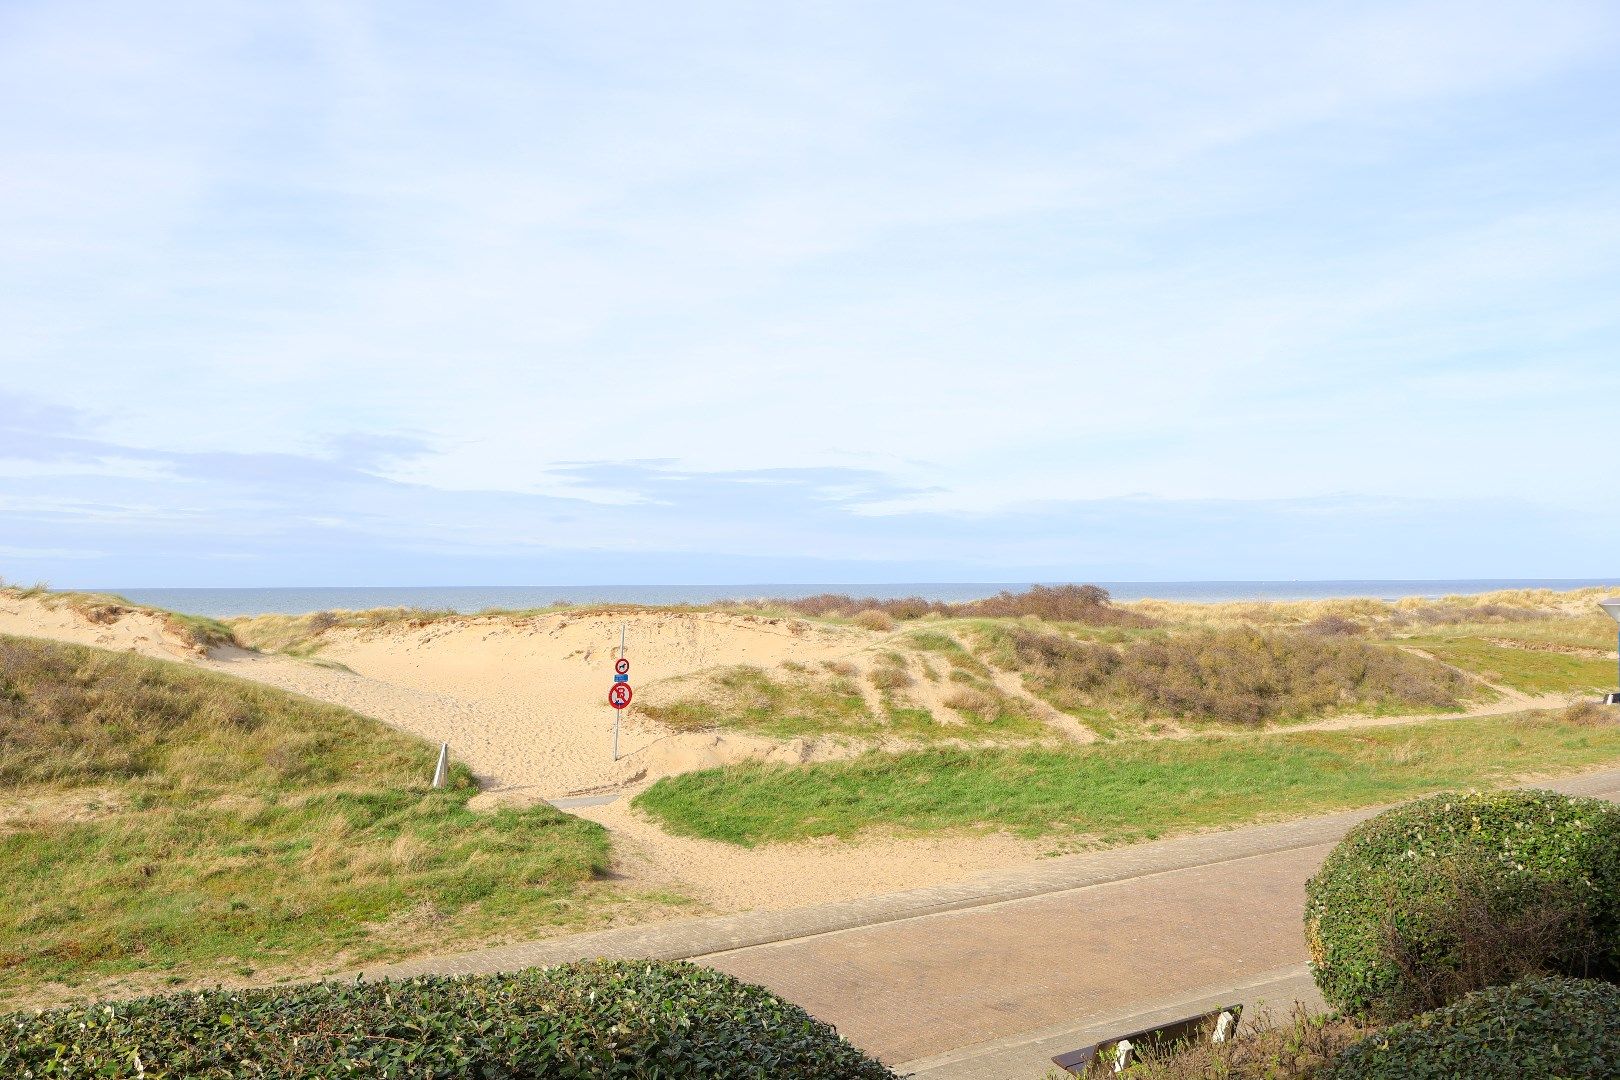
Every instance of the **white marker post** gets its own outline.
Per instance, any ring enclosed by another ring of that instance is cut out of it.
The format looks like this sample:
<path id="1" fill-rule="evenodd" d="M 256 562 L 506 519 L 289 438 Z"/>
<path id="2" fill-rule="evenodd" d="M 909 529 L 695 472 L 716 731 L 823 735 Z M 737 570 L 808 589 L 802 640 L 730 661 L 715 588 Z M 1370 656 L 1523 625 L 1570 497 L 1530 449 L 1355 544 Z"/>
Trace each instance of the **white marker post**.
<path id="1" fill-rule="evenodd" d="M 448 776 L 449 755 L 447 743 L 442 743 L 432 782 L 432 788 L 443 788 L 447 782 Z"/>

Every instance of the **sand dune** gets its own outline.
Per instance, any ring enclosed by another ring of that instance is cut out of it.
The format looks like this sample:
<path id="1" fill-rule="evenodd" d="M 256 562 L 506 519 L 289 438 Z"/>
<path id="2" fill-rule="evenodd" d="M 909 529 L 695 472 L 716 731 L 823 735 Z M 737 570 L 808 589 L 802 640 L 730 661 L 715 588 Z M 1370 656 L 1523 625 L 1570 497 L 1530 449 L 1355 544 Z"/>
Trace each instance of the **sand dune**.
<path id="1" fill-rule="evenodd" d="M 738 733 L 674 733 L 629 711 L 621 734 L 621 759 L 612 760 L 613 711 L 606 701 L 621 625 L 625 626 L 632 681 L 641 695 L 658 684 L 713 667 L 861 659 L 882 637 L 857 628 L 711 612 L 632 611 L 622 615 L 555 613 L 526 617 L 456 618 L 416 627 L 404 621 L 374 630 L 329 630 L 317 661 L 226 647 L 205 654 L 165 625 L 160 613 L 126 609 L 110 622 L 93 622 L 82 609 L 0 594 L 0 633 L 44 637 L 180 661 L 338 704 L 436 743 L 447 742 L 487 788 L 475 803 L 528 802 L 594 792 L 620 793 L 615 802 L 571 811 L 606 825 L 616 841 L 613 876 L 627 888 L 680 891 L 715 911 L 786 907 L 946 882 L 1039 857 L 1039 846 L 1007 836 L 782 845 L 750 850 L 704 840 L 670 836 L 629 808 L 629 797 L 659 776 L 745 759 L 804 761 L 857 752 L 859 745 L 801 740 L 776 741 Z"/>

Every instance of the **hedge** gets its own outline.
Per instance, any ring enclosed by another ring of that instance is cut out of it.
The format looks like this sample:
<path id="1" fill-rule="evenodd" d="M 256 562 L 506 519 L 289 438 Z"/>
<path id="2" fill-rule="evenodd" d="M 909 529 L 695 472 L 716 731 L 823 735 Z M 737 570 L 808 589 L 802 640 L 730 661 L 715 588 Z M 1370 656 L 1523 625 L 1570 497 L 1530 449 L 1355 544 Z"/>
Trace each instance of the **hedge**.
<path id="1" fill-rule="evenodd" d="M 1546 977 L 1477 991 L 1451 1005 L 1426 1013 L 1373 1034 L 1346 1049 L 1328 1069 L 1323 1080 L 1517 1080 L 1530 1077 L 1570 1080 L 1610 1080 L 1620 1074 L 1620 987 L 1599 981 Z"/>
<path id="2" fill-rule="evenodd" d="M 1351 1014 L 1390 1022 L 1451 1001 L 1472 990 L 1536 973 L 1613 976 L 1620 964 L 1620 808 L 1602 801 L 1531 790 L 1429 797 L 1391 809 L 1356 827 L 1336 846 L 1307 886 L 1306 929 L 1316 981 L 1328 1003 Z"/>
<path id="3" fill-rule="evenodd" d="M 183 1078 L 396 1078 L 400 1080 L 526 1080 L 530 1078 L 802 1078 L 806 1080 L 893 1080 L 893 1074 L 800 1008 L 730 976 L 684 963 L 597 961 L 507 975 L 421 978 L 356 984 L 321 983 L 274 989 L 190 992 L 0 1017 L 0 1075 L 9 1078 L 80 1077 L 176 1080 Z"/>

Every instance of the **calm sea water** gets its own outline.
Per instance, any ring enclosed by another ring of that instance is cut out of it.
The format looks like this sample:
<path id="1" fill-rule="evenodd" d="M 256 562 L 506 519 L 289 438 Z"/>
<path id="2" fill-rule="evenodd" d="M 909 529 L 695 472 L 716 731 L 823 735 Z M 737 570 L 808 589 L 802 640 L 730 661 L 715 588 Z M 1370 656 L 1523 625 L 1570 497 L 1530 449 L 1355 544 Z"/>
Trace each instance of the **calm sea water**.
<path id="1" fill-rule="evenodd" d="M 106 589 L 134 601 L 184 613 L 218 617 L 266 613 L 301 614 L 322 610 L 403 606 L 470 613 L 494 607 L 522 609 L 548 606 L 556 602 L 664 604 L 703 603 L 729 599 L 798 598 L 827 592 L 882 598 L 917 596 L 944 601 L 979 599 L 1005 589 L 1018 592 L 1030 583 L 931 583 L 835 584 L 788 584 L 628 586 L 510 586 Z M 1097 582 L 1119 600 L 1147 598 L 1194 601 L 1295 599 L 1366 596 L 1386 598 L 1467 594 L 1514 588 L 1568 589 L 1620 583 L 1620 578 L 1605 579 L 1526 579 L 1261 581 Z"/>

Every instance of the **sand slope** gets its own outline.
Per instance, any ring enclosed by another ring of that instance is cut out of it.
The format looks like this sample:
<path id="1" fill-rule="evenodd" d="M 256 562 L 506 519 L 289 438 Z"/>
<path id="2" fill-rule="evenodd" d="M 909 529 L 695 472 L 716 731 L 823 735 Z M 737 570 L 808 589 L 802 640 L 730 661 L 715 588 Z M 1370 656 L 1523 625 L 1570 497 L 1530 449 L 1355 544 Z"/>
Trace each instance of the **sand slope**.
<path id="1" fill-rule="evenodd" d="M 529 617 L 458 618 L 418 626 L 402 623 L 371 631 L 331 630 L 316 661 L 225 647 L 205 655 L 165 627 L 161 616 L 134 609 L 107 623 L 92 623 L 81 610 L 0 594 L 0 633 L 43 637 L 180 661 L 338 704 L 436 743 L 446 741 L 487 787 L 474 803 L 529 802 L 589 792 L 620 793 L 616 802 L 573 810 L 608 827 L 616 845 L 611 877 L 627 888 L 685 894 L 710 911 L 781 908 L 946 882 L 1039 857 L 1038 845 L 1007 836 L 808 843 L 750 850 L 699 839 L 670 836 L 629 808 L 629 798 L 659 776 L 745 759 L 804 761 L 857 752 L 860 745 L 772 740 L 736 733 L 675 734 L 630 712 L 623 725 L 620 761 L 612 760 L 613 710 L 605 703 L 622 623 L 633 682 L 639 690 L 712 667 L 860 659 L 882 639 L 864 630 L 723 613 L 638 611 L 620 615 L 555 613 Z"/>

